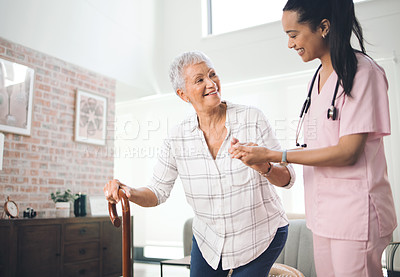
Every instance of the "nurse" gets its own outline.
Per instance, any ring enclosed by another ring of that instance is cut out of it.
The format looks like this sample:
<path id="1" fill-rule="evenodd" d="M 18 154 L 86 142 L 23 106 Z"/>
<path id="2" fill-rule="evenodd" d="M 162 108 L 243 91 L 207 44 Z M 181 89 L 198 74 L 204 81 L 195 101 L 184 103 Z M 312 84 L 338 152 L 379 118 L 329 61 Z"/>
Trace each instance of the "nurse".
<path id="1" fill-rule="evenodd" d="M 278 151 L 236 141 L 229 151 L 232 157 L 239 159 L 247 165 L 253 167 L 266 162 L 296 163 L 304 165 L 304 177 L 306 214 L 307 226 L 313 231 L 314 255 L 317 275 L 325 277 L 334 276 L 382 276 L 381 256 L 384 249 L 388 244 L 397 225 L 393 198 L 387 174 L 387 168 L 382 137 L 391 134 L 387 92 L 388 85 L 384 70 L 371 59 L 365 52 L 362 30 L 355 16 L 353 0 L 307 0 L 289 0 L 285 6 L 282 19 L 283 28 L 289 38 L 288 47 L 295 50 L 305 63 L 319 58 L 321 64 L 309 85 L 309 93 L 303 111 L 305 144 L 293 151 Z M 354 32 L 360 47 L 360 51 L 353 49 L 349 41 Z"/>

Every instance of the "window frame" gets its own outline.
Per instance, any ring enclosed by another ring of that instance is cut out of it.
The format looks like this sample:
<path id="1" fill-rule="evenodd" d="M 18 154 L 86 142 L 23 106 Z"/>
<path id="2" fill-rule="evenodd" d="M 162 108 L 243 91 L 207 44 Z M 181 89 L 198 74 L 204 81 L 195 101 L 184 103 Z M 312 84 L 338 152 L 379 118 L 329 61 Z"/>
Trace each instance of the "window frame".
<path id="1" fill-rule="evenodd" d="M 213 18 L 212 1 L 214 0 L 204 0 L 203 3 L 205 3 L 203 10 L 204 10 L 204 14 L 206 15 L 205 25 L 203 27 L 203 31 L 204 37 L 220 35 L 245 29 L 259 26 L 272 23 L 279 21 L 280 20 L 275 20 L 266 22 L 261 24 L 253 25 L 245 27 L 238 29 L 227 31 L 216 34 L 213 33 Z M 354 4 L 356 5 L 360 3 L 372 1 L 373 0 L 353 0 Z"/>

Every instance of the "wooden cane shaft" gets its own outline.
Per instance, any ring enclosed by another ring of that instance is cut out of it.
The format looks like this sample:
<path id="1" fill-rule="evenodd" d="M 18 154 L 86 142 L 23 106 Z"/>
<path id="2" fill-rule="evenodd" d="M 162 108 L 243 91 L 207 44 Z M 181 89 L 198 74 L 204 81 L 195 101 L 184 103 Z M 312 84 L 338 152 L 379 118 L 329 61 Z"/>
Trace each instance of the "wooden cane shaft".
<path id="1" fill-rule="evenodd" d="M 122 216 L 122 245 L 123 267 L 123 277 L 132 277 L 132 273 L 131 242 L 130 217 L 130 208 L 129 201 L 125 194 L 124 190 L 119 189 L 118 193 L 121 200 L 122 210 L 123 215 Z M 111 223 L 116 227 L 118 227 L 121 225 L 121 221 L 118 216 L 116 208 L 116 204 L 109 203 L 108 205 Z"/>

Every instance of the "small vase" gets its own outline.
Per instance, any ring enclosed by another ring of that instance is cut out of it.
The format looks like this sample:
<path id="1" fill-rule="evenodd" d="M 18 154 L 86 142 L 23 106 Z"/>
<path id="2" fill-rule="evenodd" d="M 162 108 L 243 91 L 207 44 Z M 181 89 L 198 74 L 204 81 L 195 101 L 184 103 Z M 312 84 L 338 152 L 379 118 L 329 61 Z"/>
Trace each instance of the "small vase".
<path id="1" fill-rule="evenodd" d="M 70 215 L 70 202 L 56 202 L 56 217 L 69 217 Z"/>
<path id="2" fill-rule="evenodd" d="M 80 194 L 78 198 L 74 201 L 74 213 L 76 217 L 82 216 L 86 216 L 86 195 L 82 194 Z"/>

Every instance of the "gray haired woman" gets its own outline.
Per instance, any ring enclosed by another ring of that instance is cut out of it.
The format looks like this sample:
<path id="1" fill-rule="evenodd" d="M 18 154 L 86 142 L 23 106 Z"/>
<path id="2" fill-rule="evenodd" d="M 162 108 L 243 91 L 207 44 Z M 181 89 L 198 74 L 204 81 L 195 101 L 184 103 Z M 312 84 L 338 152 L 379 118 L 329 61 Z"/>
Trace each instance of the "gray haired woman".
<path id="1" fill-rule="evenodd" d="M 268 121 L 262 112 L 256 108 L 234 104 L 221 100 L 221 82 L 211 61 L 206 55 L 200 52 L 187 52 L 176 57 L 171 66 L 170 77 L 174 90 L 181 99 L 193 106 L 195 113 L 184 120 L 174 128 L 169 137 L 165 139 L 153 175 L 151 183 L 146 187 L 136 188 L 129 187 L 116 180 L 109 181 L 104 188 L 105 197 L 112 203 L 120 201 L 117 191 L 119 187 L 124 189 L 130 201 L 145 207 L 153 207 L 165 202 L 169 196 L 178 174 L 182 182 L 187 201 L 193 209 L 195 216 L 193 222 L 193 243 L 191 255 L 191 276 L 225 276 L 232 268 L 235 276 L 266 276 L 286 242 L 288 221 L 279 198 L 273 185 L 289 188 L 293 185 L 295 178 L 293 168 L 269 163 L 263 163 L 249 168 L 240 161 L 230 157 L 228 149 L 239 141 L 255 141 L 254 145 L 260 145 L 277 150 L 281 148 Z"/>

